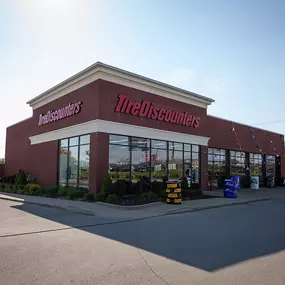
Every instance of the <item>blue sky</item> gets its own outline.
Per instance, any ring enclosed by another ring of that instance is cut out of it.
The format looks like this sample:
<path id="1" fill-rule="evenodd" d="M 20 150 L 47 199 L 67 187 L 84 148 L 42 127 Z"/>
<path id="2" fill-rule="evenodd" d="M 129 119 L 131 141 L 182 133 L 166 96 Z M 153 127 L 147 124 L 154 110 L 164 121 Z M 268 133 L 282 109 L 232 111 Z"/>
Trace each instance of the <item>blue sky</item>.
<path id="1" fill-rule="evenodd" d="M 207 110 L 209 114 L 248 124 L 284 120 L 280 123 L 262 124 L 260 127 L 282 133 L 285 132 L 285 95 L 285 0 L 198 0 L 194 1 L 144 0 L 131 0 L 127 1 L 111 0 L 94 1 L 82 0 L 28 0 L 24 1 L 0 0 L 0 89 L 1 103 L 0 140 L 0 157 L 4 157 L 5 137 L 6 127 L 31 115 L 32 111 L 25 103 L 42 92 L 97 61 L 100 61 L 210 97 L 217 101 Z"/>

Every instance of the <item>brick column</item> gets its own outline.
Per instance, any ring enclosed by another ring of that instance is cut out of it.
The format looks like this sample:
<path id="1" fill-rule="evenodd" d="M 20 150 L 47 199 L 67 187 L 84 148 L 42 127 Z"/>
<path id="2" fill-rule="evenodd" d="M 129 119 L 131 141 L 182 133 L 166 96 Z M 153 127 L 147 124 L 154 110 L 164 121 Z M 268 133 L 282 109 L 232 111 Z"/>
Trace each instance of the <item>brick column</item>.
<path id="1" fill-rule="evenodd" d="M 97 132 L 98 133 L 92 133 L 90 139 L 90 159 L 89 182 L 89 192 L 99 192 L 105 176 L 108 174 L 109 162 L 109 134 Z"/>
<path id="2" fill-rule="evenodd" d="M 208 147 L 206 146 L 201 146 L 200 149 L 200 163 L 201 181 L 201 189 L 204 190 L 208 190 Z"/>

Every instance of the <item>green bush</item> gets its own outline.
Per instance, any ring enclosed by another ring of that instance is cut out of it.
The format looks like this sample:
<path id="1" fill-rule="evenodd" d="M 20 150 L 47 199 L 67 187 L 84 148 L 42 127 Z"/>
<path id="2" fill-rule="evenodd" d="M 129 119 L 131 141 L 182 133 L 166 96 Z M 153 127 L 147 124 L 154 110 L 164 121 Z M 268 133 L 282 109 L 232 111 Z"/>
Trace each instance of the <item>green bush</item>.
<path id="1" fill-rule="evenodd" d="M 5 176 L 1 178 L 1 180 L 3 183 L 7 183 L 14 184 L 16 175 L 11 175 L 13 176 Z"/>
<path id="2" fill-rule="evenodd" d="M 59 188 L 58 189 L 58 193 L 60 197 L 67 197 L 68 195 L 68 189 L 70 188 L 65 187 L 61 187 Z"/>
<path id="3" fill-rule="evenodd" d="M 85 193 L 83 197 L 84 201 L 88 201 L 91 202 L 96 201 L 94 193 L 88 192 L 89 193 Z"/>
<path id="4" fill-rule="evenodd" d="M 121 197 L 125 194 L 126 190 L 126 184 L 124 180 L 119 180 L 115 182 L 110 186 L 109 191 L 108 193 L 117 195 L 117 196 Z"/>
<path id="5" fill-rule="evenodd" d="M 6 188 L 6 184 L 2 183 L 1 185 L 1 189 L 4 191 Z"/>
<path id="6" fill-rule="evenodd" d="M 152 201 L 157 199 L 158 197 L 158 195 L 156 193 L 152 192 L 146 192 L 144 196 L 147 201 Z"/>
<path id="7" fill-rule="evenodd" d="M 40 195 L 46 197 L 54 198 L 58 197 L 58 187 L 56 186 L 52 187 L 45 187 L 41 189 L 41 191 Z"/>
<path id="8" fill-rule="evenodd" d="M 118 197 L 116 194 L 112 194 L 108 195 L 108 196 L 106 200 L 107 203 L 116 204 L 118 204 L 120 201 L 119 195 Z"/>
<path id="9" fill-rule="evenodd" d="M 104 202 L 106 199 L 108 195 L 106 192 L 102 191 L 103 192 L 99 192 L 96 196 L 98 200 L 99 201 Z"/>
<path id="10" fill-rule="evenodd" d="M 162 196 L 164 193 L 164 183 L 159 181 L 153 181 L 151 184 L 151 192 L 153 192 L 159 196 Z"/>
<path id="11" fill-rule="evenodd" d="M 84 193 L 85 194 L 89 191 L 86 189 L 79 189 L 71 187 L 68 187 L 67 190 L 67 195 L 68 199 L 72 200 L 82 198 L 84 197 Z"/>
<path id="12" fill-rule="evenodd" d="M 29 191 L 29 195 L 38 196 L 40 195 L 41 189 L 40 185 L 36 184 L 30 184 Z"/>
<path id="13" fill-rule="evenodd" d="M 182 178 L 181 187 L 183 189 L 188 189 L 189 188 L 188 181 L 186 177 L 184 177 Z"/>
<path id="14" fill-rule="evenodd" d="M 110 174 L 106 175 L 108 176 L 105 176 L 103 183 L 101 187 L 101 191 L 99 192 L 104 192 L 109 194 L 110 188 L 112 184 L 112 180 Z"/>
<path id="15" fill-rule="evenodd" d="M 26 175 L 24 171 L 21 169 L 20 169 L 17 175 L 16 175 L 14 184 L 17 185 L 23 185 L 27 183 Z"/>

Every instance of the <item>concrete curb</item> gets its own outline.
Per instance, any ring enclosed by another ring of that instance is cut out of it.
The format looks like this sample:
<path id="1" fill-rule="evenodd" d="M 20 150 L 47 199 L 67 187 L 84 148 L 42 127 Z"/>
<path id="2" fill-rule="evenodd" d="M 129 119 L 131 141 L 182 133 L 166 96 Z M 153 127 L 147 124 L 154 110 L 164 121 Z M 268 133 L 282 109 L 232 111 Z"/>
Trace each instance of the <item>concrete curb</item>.
<path id="1" fill-rule="evenodd" d="M 101 202 L 96 202 L 96 204 L 104 206 L 110 208 L 112 208 L 124 210 L 134 210 L 146 208 L 150 208 L 159 204 L 161 204 L 164 202 L 154 202 L 146 204 L 131 206 L 124 206 L 112 204 Z"/>
<path id="2" fill-rule="evenodd" d="M 252 199 L 244 201 L 234 201 L 234 202 L 215 205 L 211 205 L 192 208 L 190 206 L 186 206 L 182 208 L 174 208 L 167 210 L 163 213 L 155 215 L 145 217 L 130 219 L 125 220 L 124 222 L 132 221 L 164 216 L 167 215 L 171 215 L 189 212 L 201 211 L 209 209 L 219 208 L 232 206 L 246 204 L 263 201 L 267 201 L 273 199 L 269 197 L 265 197 L 261 198 Z M 42 203 L 36 202 L 26 201 L 22 198 L 14 197 L 11 196 L 7 197 L 0 197 L 1 200 L 6 200 L 15 202 L 31 204 L 53 208 L 59 209 L 80 214 L 95 216 L 94 212 L 87 210 L 82 209 L 74 206 L 63 206 L 53 205 Z M 109 208 L 114 208 L 124 210 L 132 210 L 145 208 L 149 208 L 156 205 L 163 203 L 161 202 L 156 202 L 143 205 L 133 206 L 122 206 L 104 203 L 102 202 L 95 202 L 101 205 L 105 206 Z M 0 193 L 0 194 L 7 195 L 6 193 Z"/>
<path id="3" fill-rule="evenodd" d="M 26 200 L 22 198 L 12 197 L 0 197 L 1 200 L 4 200 L 16 202 L 30 204 L 47 207 L 63 210 L 72 212 L 80 214 L 95 216 L 95 214 L 91 211 L 85 210 L 72 206 L 64 206 L 52 205 L 43 203 L 27 201 Z M 4 193 L 3 195 L 5 195 Z"/>

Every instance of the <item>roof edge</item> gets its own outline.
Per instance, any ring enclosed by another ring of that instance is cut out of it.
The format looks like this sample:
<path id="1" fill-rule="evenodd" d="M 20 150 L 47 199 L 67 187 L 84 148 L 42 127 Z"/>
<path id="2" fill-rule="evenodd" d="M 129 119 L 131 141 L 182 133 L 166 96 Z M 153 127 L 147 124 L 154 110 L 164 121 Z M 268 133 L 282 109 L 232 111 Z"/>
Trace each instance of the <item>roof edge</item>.
<path id="1" fill-rule="evenodd" d="M 43 104 L 39 104 L 46 99 L 50 102 L 56 99 L 48 100 L 49 97 L 59 95 L 60 92 L 62 92 L 61 97 L 81 87 L 101 78 L 98 78 L 104 73 L 112 76 L 122 80 L 127 78 L 134 83 L 139 83 L 144 85 L 150 87 L 154 88 L 158 90 L 169 91 L 169 93 L 178 94 L 183 97 L 187 98 L 201 102 L 207 106 L 214 102 L 214 100 L 196 93 L 191 92 L 168 84 L 146 77 L 109 65 L 103 63 L 98 61 L 94 64 L 84 69 L 78 73 L 72 76 L 37 96 L 27 102 L 31 107 L 36 108 Z M 70 87 L 70 92 L 66 89 Z M 84 80 L 86 81 L 84 85 Z M 66 91 L 64 93 L 64 88 Z M 77 84 L 77 87 L 74 85 Z"/>

